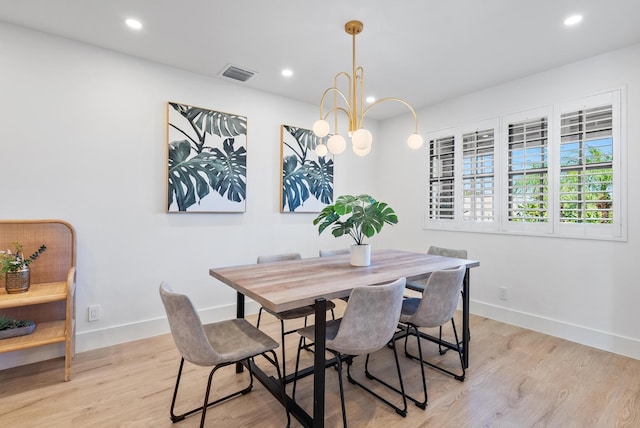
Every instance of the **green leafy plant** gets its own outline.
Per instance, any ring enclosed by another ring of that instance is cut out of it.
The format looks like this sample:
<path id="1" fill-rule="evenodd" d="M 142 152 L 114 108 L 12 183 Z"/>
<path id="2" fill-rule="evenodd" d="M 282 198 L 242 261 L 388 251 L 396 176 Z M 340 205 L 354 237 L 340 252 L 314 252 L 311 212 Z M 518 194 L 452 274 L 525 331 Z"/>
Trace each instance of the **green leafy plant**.
<path id="1" fill-rule="evenodd" d="M 344 195 L 337 197 L 335 203 L 324 208 L 318 216 L 314 219 L 313 224 L 318 226 L 318 231 L 320 235 L 326 228 L 331 227 L 332 233 L 336 238 L 345 235 L 351 236 L 357 245 L 362 245 L 364 238 L 371 238 L 375 233 L 379 233 L 385 224 L 397 224 L 398 220 L 396 213 L 387 203 L 378 201 L 369 195 L 363 194 L 358 196 Z"/>
<path id="2" fill-rule="evenodd" d="M 27 258 L 24 257 L 23 252 L 23 246 L 18 242 L 13 242 L 14 250 L 13 254 L 8 248 L 6 251 L 0 251 L 0 277 L 4 276 L 7 272 L 16 272 L 24 269 L 36 260 L 47 248 L 44 244 L 39 247 L 40 248 Z"/>
<path id="3" fill-rule="evenodd" d="M 30 320 L 17 320 L 7 316 L 0 316 L 0 331 L 30 326 L 34 324 L 34 322 Z"/>

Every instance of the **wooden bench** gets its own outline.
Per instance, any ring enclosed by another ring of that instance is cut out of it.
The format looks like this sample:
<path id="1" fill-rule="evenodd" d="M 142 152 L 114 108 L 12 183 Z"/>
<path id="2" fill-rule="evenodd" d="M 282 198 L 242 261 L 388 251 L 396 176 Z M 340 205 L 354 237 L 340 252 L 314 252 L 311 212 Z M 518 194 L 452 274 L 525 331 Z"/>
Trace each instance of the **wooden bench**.
<path id="1" fill-rule="evenodd" d="M 48 248 L 30 266 L 30 274 L 31 286 L 27 292 L 16 294 L 7 294 L 5 287 L 5 278 L 0 279 L 0 315 L 10 316 L 16 319 L 33 321 L 37 324 L 34 332 L 29 335 L 0 339 L 0 353 L 9 352 L 65 342 L 65 361 L 64 380 L 69 381 L 71 377 L 71 361 L 75 354 L 75 286 L 76 244 L 75 231 L 69 223 L 59 220 L 0 220 L 0 250 L 13 249 L 13 242 L 18 242 L 24 246 L 24 255 L 29 256 L 44 244 Z"/>

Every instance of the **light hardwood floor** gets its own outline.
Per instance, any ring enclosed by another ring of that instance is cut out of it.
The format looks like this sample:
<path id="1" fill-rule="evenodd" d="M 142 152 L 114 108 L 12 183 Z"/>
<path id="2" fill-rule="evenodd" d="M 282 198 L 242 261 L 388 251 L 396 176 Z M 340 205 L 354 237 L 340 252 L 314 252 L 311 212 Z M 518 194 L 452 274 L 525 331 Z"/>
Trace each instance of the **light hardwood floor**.
<path id="1" fill-rule="evenodd" d="M 348 421 L 354 427 L 640 427 L 640 361 L 598 350 L 477 316 L 471 316 L 471 358 L 466 380 L 461 382 L 427 368 L 429 403 L 424 411 L 409 403 L 408 417 L 402 418 L 360 389 L 345 381 Z M 75 356 L 72 381 L 62 382 L 63 358 L 0 371 L 0 427 L 168 427 L 185 428 L 199 426 L 199 414 L 173 425 L 169 418 L 169 407 L 179 361 L 170 334 L 82 353 Z M 252 392 L 212 408 L 207 413 L 206 427 L 284 427 L 286 422 L 284 411 L 257 381 Z M 208 369 L 187 365 L 179 402 L 194 406 L 199 405 L 204 392 Z M 335 370 L 327 370 L 327 427 L 341 427 L 341 416 Z M 419 365 L 401 356 L 403 374 L 408 391 L 419 392 Z M 393 375 L 391 351 L 387 349 L 377 354 L 372 366 L 376 373 L 391 380 Z M 236 386 L 246 378 L 230 368 L 215 376 L 214 381 L 226 388 Z M 311 378 L 299 382 L 298 397 L 304 407 L 311 409 Z M 450 352 L 440 358 L 435 345 L 427 343 L 427 356 L 456 368 L 456 355 Z M 292 334 L 287 343 L 288 368 L 294 368 L 296 339 Z M 263 325 L 268 333 L 277 338 L 280 324 L 270 322 Z M 384 388 L 382 393 L 399 402 Z M 363 364 L 356 359 L 355 368 L 361 368 Z M 307 354 L 304 361 L 311 362 L 311 356 Z"/>

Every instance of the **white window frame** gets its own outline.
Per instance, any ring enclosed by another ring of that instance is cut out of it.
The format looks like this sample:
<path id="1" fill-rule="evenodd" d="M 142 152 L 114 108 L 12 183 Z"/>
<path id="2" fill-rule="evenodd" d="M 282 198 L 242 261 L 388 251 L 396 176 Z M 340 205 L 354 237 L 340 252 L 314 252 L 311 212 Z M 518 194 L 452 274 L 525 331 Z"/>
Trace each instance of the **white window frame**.
<path id="1" fill-rule="evenodd" d="M 426 201 L 424 213 L 424 221 L 425 227 L 433 229 L 449 230 L 458 228 L 458 216 L 457 212 L 459 205 L 458 183 L 461 171 L 460 169 L 459 146 L 458 142 L 460 138 L 460 133 L 457 127 L 438 130 L 427 134 L 426 138 L 427 164 L 426 189 L 425 188 Z M 430 218 L 430 209 L 431 192 L 430 180 L 431 174 L 430 141 L 454 136 L 454 219 L 434 219 Z"/>
<path id="2" fill-rule="evenodd" d="M 498 231 L 500 223 L 502 198 L 500 197 L 501 191 L 502 173 L 501 168 L 502 162 L 499 148 L 501 143 L 500 137 L 501 135 L 500 122 L 498 118 L 493 118 L 460 127 L 459 142 L 456 147 L 459 152 L 459 177 L 457 175 L 459 192 L 457 194 L 460 202 L 458 211 L 459 229 L 469 231 Z M 494 164 L 493 173 L 494 185 L 493 204 L 493 215 L 494 217 L 492 221 L 474 221 L 464 220 L 463 215 L 463 209 L 464 190 L 463 185 L 464 169 L 464 159 L 463 136 L 469 133 L 485 130 L 493 128 L 494 136 L 494 143 L 493 160 Z"/>
<path id="3" fill-rule="evenodd" d="M 560 124 L 560 119 L 563 114 L 605 105 L 612 105 L 613 168 L 613 209 L 612 214 L 613 222 L 608 224 L 568 223 L 560 221 L 560 144 L 554 144 L 554 157 L 557 161 L 554 166 L 558 173 L 554 180 L 554 201 L 558 202 L 554 208 L 554 229 L 557 236 L 596 238 L 603 239 L 619 239 L 626 238 L 626 228 L 622 219 L 626 209 L 626 172 L 625 165 L 626 153 L 623 153 L 622 127 L 623 121 L 622 111 L 623 93 L 621 89 L 610 91 L 566 102 L 559 104 L 554 113 L 556 122 Z M 560 141 L 561 133 L 560 125 L 554 129 L 554 141 Z"/>
<path id="4" fill-rule="evenodd" d="M 523 234 L 549 235 L 553 232 L 553 224 L 552 216 L 554 203 L 553 198 L 552 184 L 554 179 L 552 140 L 552 132 L 555 122 L 553 118 L 553 112 L 551 107 L 543 107 L 503 116 L 501 129 L 502 129 L 501 143 L 499 149 L 501 156 L 501 172 L 502 170 L 500 199 L 502 203 L 501 208 L 501 219 L 500 230 L 507 232 L 517 232 Z M 540 118 L 547 118 L 547 167 L 548 201 L 547 207 L 548 213 L 548 222 L 515 222 L 509 221 L 509 206 L 508 202 L 509 194 L 509 137 L 508 132 L 510 124 L 534 120 Z"/>

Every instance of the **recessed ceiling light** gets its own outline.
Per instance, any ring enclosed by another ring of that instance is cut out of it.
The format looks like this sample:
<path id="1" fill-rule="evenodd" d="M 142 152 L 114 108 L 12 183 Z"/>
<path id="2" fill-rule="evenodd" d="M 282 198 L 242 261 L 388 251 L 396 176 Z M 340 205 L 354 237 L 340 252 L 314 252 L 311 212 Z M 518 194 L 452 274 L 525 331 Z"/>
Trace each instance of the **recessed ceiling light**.
<path id="1" fill-rule="evenodd" d="M 283 77 L 291 77 L 293 75 L 293 71 L 290 69 L 283 69 L 281 73 Z"/>
<path id="2" fill-rule="evenodd" d="M 135 30 L 139 30 L 142 29 L 142 24 L 139 20 L 132 18 L 128 18 L 125 22 L 128 27 Z"/>
<path id="3" fill-rule="evenodd" d="M 564 21 L 564 25 L 567 26 L 572 26 L 577 24 L 582 21 L 583 17 L 582 15 L 577 14 L 567 17 Z"/>
<path id="4" fill-rule="evenodd" d="M 366 98 L 365 101 L 370 104 L 376 101 L 376 98 L 372 96 L 370 96 Z"/>

